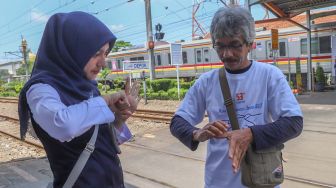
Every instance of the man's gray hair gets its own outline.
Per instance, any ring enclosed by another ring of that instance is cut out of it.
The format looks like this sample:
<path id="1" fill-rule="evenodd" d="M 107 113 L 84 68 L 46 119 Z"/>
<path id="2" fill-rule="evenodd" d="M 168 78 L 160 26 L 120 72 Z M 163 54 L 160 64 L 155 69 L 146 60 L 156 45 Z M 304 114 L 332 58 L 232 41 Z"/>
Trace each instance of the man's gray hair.
<path id="1" fill-rule="evenodd" d="M 238 35 L 242 35 L 245 41 L 249 44 L 253 42 L 255 38 L 255 27 L 254 20 L 251 14 L 248 9 L 237 6 L 232 7 L 223 7 L 218 10 L 213 17 L 211 25 L 210 30 L 212 41 L 214 43 L 216 39 L 227 37 L 234 37 Z"/>

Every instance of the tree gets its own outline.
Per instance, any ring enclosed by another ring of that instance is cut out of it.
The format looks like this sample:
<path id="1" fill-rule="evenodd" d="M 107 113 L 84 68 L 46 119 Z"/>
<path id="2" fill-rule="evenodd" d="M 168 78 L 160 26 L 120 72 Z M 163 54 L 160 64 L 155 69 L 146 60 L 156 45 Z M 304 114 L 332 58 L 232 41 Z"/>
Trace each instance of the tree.
<path id="1" fill-rule="evenodd" d="M 28 74 L 30 75 L 32 71 L 33 66 L 36 58 L 36 55 L 30 52 L 32 51 L 28 50 L 28 56 L 27 60 L 28 64 Z M 22 65 L 16 70 L 16 74 L 19 75 L 26 75 L 26 67 L 24 63 L 22 63 Z"/>
<path id="2" fill-rule="evenodd" d="M 107 83 L 106 79 L 107 77 L 110 73 L 110 69 L 109 69 L 105 67 L 99 74 L 98 77 L 102 79 L 104 83 L 103 88 L 104 92 L 106 93 L 109 88 L 107 88 L 106 81 Z"/>
<path id="3" fill-rule="evenodd" d="M 316 82 L 318 83 L 322 83 L 324 86 L 325 82 L 325 77 L 323 68 L 321 66 L 317 66 L 316 75 Z"/>
<path id="4" fill-rule="evenodd" d="M 112 48 L 112 52 L 117 52 L 119 49 L 127 47 L 131 47 L 133 45 L 129 42 L 125 42 L 127 41 L 119 40 L 121 41 L 116 41 L 114 47 Z"/>

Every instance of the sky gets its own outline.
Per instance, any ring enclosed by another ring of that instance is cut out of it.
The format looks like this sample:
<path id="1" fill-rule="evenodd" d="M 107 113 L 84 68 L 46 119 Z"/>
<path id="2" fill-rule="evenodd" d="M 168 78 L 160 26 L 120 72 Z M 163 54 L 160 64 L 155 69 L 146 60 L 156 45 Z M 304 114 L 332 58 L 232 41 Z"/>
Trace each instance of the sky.
<path id="1" fill-rule="evenodd" d="M 143 45 L 146 41 L 147 37 L 146 33 L 145 4 L 144 0 L 48 0 L 9 0 L 1 2 L 0 11 L 0 63 L 18 60 L 21 60 L 20 48 L 22 36 L 27 41 L 28 47 L 34 53 L 36 53 L 42 36 L 45 25 L 49 17 L 54 14 L 60 12 L 82 11 L 90 13 L 94 15 L 110 28 L 111 31 L 117 36 L 118 40 L 123 40 L 129 42 L 133 45 Z M 190 41 L 192 33 L 192 6 L 194 1 L 200 2 L 201 0 L 151 0 L 151 8 L 153 33 L 155 33 L 155 25 L 159 23 L 162 25 L 162 30 L 165 34 L 164 40 L 168 42 L 172 42 L 180 40 Z M 206 31 L 209 31 L 211 19 L 216 10 L 224 5 L 220 0 L 204 0 L 196 14 L 196 18 Z M 252 8 L 252 14 L 256 20 L 260 20 L 264 15 L 264 10 L 260 7 L 256 6 Z M 241 0 L 241 5 L 243 5 L 244 0 Z"/>

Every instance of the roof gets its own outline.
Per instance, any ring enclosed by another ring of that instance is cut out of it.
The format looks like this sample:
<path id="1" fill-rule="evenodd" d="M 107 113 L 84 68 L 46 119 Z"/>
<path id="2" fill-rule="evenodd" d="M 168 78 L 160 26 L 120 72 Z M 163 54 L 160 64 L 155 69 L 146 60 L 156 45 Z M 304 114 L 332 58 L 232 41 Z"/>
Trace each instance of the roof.
<path id="1" fill-rule="evenodd" d="M 260 4 L 269 10 L 276 16 L 280 18 L 291 18 L 304 12 L 308 10 L 310 10 L 328 7 L 336 5 L 336 0 L 248 0 L 250 6 L 257 4 Z"/>
<path id="2" fill-rule="evenodd" d="M 269 20 L 264 20 L 256 21 L 255 27 L 258 28 L 263 28 L 263 27 L 267 30 L 274 29 L 278 29 L 292 27 L 297 26 L 297 25 L 293 23 L 286 20 L 272 19 L 267 19 Z M 319 17 L 313 20 L 313 24 L 330 23 L 336 21 L 336 15 L 328 15 L 330 16 L 320 17 Z M 300 24 L 305 25 L 306 25 L 306 14 L 302 14 L 292 18 L 292 20 Z M 314 14 L 310 15 L 312 16 L 316 15 Z"/>

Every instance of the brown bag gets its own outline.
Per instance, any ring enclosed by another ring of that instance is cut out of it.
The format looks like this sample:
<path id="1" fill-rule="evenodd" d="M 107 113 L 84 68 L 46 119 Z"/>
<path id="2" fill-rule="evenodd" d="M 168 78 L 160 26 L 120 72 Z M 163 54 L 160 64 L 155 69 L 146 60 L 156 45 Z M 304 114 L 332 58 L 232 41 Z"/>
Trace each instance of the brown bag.
<path id="1" fill-rule="evenodd" d="M 246 152 L 244 157 L 241 163 L 242 180 L 242 184 L 248 187 L 253 188 L 271 188 L 282 183 L 284 179 L 281 148 L 283 150 L 283 144 L 276 147 L 272 147 L 264 150 L 260 150 L 256 151 L 250 145 Z M 232 99 L 228 83 L 226 78 L 225 71 L 224 67 L 219 70 L 219 79 L 224 100 L 227 111 L 231 125 L 233 130 L 238 130 L 239 126 Z"/>

